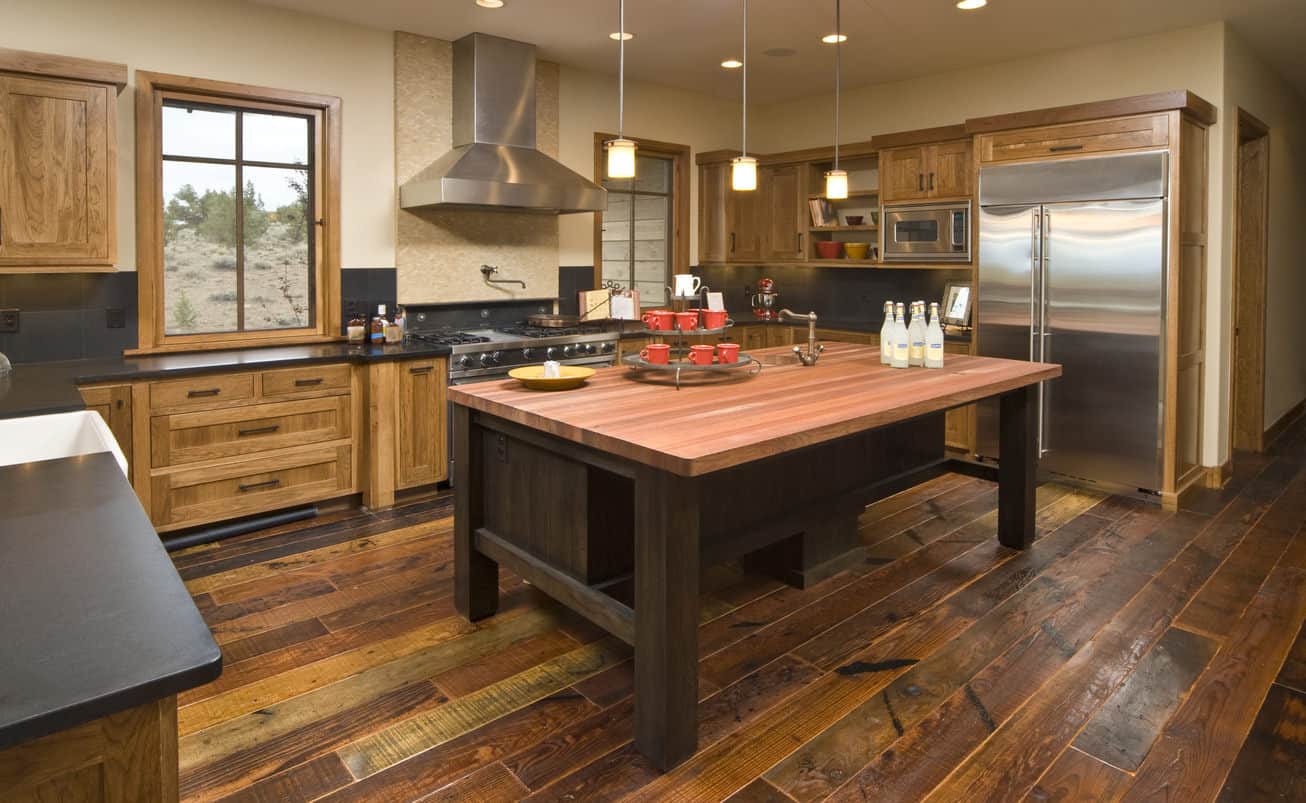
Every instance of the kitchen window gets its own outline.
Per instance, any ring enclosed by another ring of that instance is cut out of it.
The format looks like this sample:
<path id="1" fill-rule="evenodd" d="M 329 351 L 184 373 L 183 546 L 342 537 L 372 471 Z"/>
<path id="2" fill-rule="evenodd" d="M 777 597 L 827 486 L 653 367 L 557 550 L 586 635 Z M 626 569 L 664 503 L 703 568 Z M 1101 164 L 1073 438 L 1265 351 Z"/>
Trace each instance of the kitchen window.
<path id="1" fill-rule="evenodd" d="M 138 106 L 148 110 L 138 123 L 138 160 L 154 166 L 151 172 L 138 171 L 138 214 L 146 225 L 139 226 L 141 351 L 231 346 L 327 339 L 338 334 L 338 181 L 334 138 L 338 138 L 339 99 L 145 73 L 138 81 Z"/>
<path id="2" fill-rule="evenodd" d="M 633 288 L 639 290 L 641 306 L 660 306 L 666 303 L 671 274 L 688 271 L 688 146 L 651 142 L 637 138 L 636 178 L 630 179 L 609 179 L 604 176 L 603 142 L 613 136 L 606 134 L 595 134 L 596 176 L 608 193 L 606 210 L 596 215 L 596 286 L 612 281 L 623 288 Z"/>

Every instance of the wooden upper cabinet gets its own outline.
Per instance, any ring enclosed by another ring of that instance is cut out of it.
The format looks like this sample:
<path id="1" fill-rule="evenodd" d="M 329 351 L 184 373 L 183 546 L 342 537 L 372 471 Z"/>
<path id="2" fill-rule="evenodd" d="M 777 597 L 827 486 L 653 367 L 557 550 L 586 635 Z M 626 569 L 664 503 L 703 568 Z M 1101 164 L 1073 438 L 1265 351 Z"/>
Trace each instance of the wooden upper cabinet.
<path id="1" fill-rule="evenodd" d="M 766 193 L 759 187 L 757 191 L 739 192 L 729 189 L 728 176 L 729 170 L 727 165 L 726 176 L 726 185 L 727 260 L 736 262 L 760 260 L 763 255 L 763 204 Z"/>
<path id="2" fill-rule="evenodd" d="M 769 259 L 800 260 L 804 258 L 805 248 L 807 212 L 803 190 L 805 185 L 801 164 L 762 167 L 759 173 L 759 187 L 755 192 L 762 194 L 762 258 Z"/>
<path id="3" fill-rule="evenodd" d="M 699 168 L 699 211 L 698 250 L 700 263 L 719 263 L 727 260 L 729 241 L 726 225 L 726 206 L 729 189 L 729 165 L 722 163 L 703 164 Z"/>
<path id="4" fill-rule="evenodd" d="M 982 163 L 1010 161 L 1160 147 L 1169 144 L 1169 121 L 1166 113 L 1089 121 L 1022 129 L 985 134 L 979 137 L 979 155 Z"/>
<path id="5" fill-rule="evenodd" d="M 970 196 L 972 189 L 972 144 L 968 139 L 958 141 L 888 149 L 880 152 L 881 197 L 884 202 L 894 202 Z"/>
<path id="6" fill-rule="evenodd" d="M 117 66 L 0 49 L 0 272 L 43 272 L 112 270 L 116 257 L 116 86 Z M 46 71 L 67 74 L 68 78 L 39 74 Z M 121 67 L 121 83 L 125 85 L 126 67 Z M 96 80 L 73 80 L 84 75 Z"/>
<path id="7" fill-rule="evenodd" d="M 928 198 L 928 191 L 925 183 L 927 146 L 910 146 L 882 151 L 879 158 L 880 164 L 881 199 L 886 202 L 915 200 Z"/>

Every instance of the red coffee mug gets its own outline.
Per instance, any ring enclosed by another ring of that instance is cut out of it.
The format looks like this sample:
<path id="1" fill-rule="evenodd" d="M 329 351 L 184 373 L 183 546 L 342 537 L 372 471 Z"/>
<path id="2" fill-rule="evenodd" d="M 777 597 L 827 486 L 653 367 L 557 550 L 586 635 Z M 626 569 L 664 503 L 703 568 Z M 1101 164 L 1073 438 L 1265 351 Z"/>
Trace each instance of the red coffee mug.
<path id="1" fill-rule="evenodd" d="M 669 360 L 670 348 L 668 344 L 655 344 L 648 345 L 640 351 L 640 357 L 645 361 L 652 364 L 668 364 Z"/>
<path id="2" fill-rule="evenodd" d="M 703 327 L 709 329 L 716 329 L 723 328 L 726 324 L 728 320 L 728 313 L 723 310 L 710 310 L 704 309 L 699 311 L 700 316 Z"/>
<path id="3" fill-rule="evenodd" d="M 668 331 L 672 329 L 672 323 L 675 313 L 669 310 L 653 310 L 643 314 L 642 319 L 645 325 L 649 330 L 656 331 Z"/>
<path id="4" fill-rule="evenodd" d="M 676 322 L 675 327 L 681 331 L 690 331 L 698 328 L 699 322 L 699 314 L 697 310 L 691 310 L 683 312 L 676 312 L 674 315 Z"/>
<path id="5" fill-rule="evenodd" d="M 708 345 L 694 345 L 689 348 L 688 360 L 691 364 L 698 365 L 712 365 L 715 353 L 715 347 Z"/>
<path id="6" fill-rule="evenodd" d="M 719 363 L 725 364 L 737 362 L 740 350 L 739 344 L 731 343 L 719 343 L 716 348 Z"/>

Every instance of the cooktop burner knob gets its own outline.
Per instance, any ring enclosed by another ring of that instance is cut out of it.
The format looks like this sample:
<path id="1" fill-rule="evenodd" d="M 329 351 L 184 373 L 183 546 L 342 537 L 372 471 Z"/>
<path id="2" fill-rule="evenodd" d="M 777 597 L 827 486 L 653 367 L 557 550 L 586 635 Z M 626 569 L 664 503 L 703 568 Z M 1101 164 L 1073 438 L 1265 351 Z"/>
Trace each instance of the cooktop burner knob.
<path id="1" fill-rule="evenodd" d="M 535 359 L 536 355 L 536 349 L 527 347 L 522 350 L 522 354 L 523 358 L 527 360 L 531 360 Z"/>
<path id="2" fill-rule="evenodd" d="M 576 356 L 577 350 L 577 346 L 573 345 L 568 345 L 563 348 L 563 353 L 565 357 L 570 358 Z"/>
<path id="3" fill-rule="evenodd" d="M 488 352 L 480 354 L 479 361 L 482 367 L 491 367 L 497 361 L 494 355 Z"/>
<path id="4" fill-rule="evenodd" d="M 462 368 L 472 368 L 474 361 L 470 355 L 464 355 L 459 357 L 457 361 L 458 366 Z"/>
<path id="5" fill-rule="evenodd" d="M 562 356 L 563 352 L 561 348 L 554 346 L 552 346 L 547 349 L 546 355 L 548 359 L 555 360 Z"/>
<path id="6" fill-rule="evenodd" d="M 615 349 L 615 344 L 611 342 L 606 342 L 602 344 L 601 349 L 603 353 L 612 353 Z"/>

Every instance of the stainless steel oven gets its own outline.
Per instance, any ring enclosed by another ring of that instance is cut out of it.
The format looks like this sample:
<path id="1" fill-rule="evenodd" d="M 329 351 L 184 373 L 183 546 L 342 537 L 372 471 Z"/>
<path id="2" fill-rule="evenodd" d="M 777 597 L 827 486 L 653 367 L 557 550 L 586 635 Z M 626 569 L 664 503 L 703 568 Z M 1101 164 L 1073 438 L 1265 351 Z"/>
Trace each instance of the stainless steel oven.
<path id="1" fill-rule="evenodd" d="M 969 262 L 971 258 L 971 205 L 969 200 L 930 204 L 885 204 L 883 211 L 882 227 L 883 231 L 882 256 L 884 261 L 946 261 Z"/>

